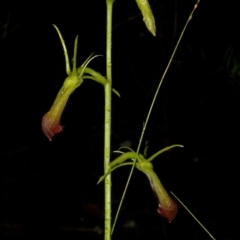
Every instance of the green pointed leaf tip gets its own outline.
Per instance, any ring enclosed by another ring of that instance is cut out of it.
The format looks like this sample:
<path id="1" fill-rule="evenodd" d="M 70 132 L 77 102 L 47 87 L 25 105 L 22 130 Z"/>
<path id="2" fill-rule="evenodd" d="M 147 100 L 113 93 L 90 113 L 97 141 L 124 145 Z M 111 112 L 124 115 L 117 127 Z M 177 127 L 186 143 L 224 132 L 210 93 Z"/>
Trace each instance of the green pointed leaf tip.
<path id="1" fill-rule="evenodd" d="M 68 52 L 66 47 L 65 42 L 62 36 L 60 31 L 57 26 L 53 24 L 53 25 L 56 30 L 58 34 L 63 48 L 65 59 L 66 65 L 66 69 L 67 75 L 70 75 L 71 73 L 70 65 L 69 61 Z"/>
<path id="2" fill-rule="evenodd" d="M 156 29 L 155 20 L 150 6 L 148 0 L 136 0 L 138 6 L 142 13 L 143 17 L 143 21 L 144 21 L 147 28 L 153 35 L 154 36 L 156 36 Z"/>
<path id="3" fill-rule="evenodd" d="M 184 146 L 179 144 L 175 144 L 164 148 L 160 150 L 154 154 L 148 159 L 146 160 L 150 162 L 151 161 L 159 155 L 163 153 L 164 152 L 176 147 L 182 147 L 183 149 Z"/>

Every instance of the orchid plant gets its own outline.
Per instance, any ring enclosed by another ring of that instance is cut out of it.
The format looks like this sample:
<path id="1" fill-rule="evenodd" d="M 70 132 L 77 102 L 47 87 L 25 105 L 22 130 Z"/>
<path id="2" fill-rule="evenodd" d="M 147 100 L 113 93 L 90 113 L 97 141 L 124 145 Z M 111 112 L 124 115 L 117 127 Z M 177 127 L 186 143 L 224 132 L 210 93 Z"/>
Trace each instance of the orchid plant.
<path id="1" fill-rule="evenodd" d="M 82 84 L 84 79 L 91 79 L 103 85 L 105 92 L 105 107 L 104 140 L 104 175 L 99 179 L 98 183 L 104 180 L 105 184 L 105 240 L 110 240 L 123 199 L 134 169 L 135 167 L 146 175 L 149 180 L 150 185 L 158 200 L 158 207 L 157 212 L 164 217 L 170 222 L 176 217 L 178 207 L 175 200 L 168 194 L 154 170 L 151 161 L 164 152 L 172 148 L 184 146 L 179 144 L 171 145 L 160 150 L 148 159 L 143 155 L 139 153 L 142 141 L 150 115 L 161 85 L 166 74 L 184 32 L 189 21 L 191 20 L 193 13 L 197 7 L 200 0 L 198 0 L 193 9 L 182 32 L 163 75 L 160 81 L 151 105 L 145 122 L 143 128 L 139 143 L 136 152 L 129 148 L 125 147 L 125 149 L 131 150 L 127 152 L 117 151 L 117 152 L 122 154 L 110 163 L 110 152 L 111 120 L 111 97 L 112 91 L 119 96 L 120 96 L 116 90 L 112 88 L 112 63 L 111 59 L 112 37 L 112 12 L 114 0 L 106 0 L 107 9 L 106 66 L 106 78 L 92 69 L 87 67 L 92 60 L 101 55 L 90 55 L 79 68 L 76 67 L 78 36 L 76 37 L 74 45 L 73 67 L 71 72 L 69 61 L 68 53 L 62 36 L 58 28 L 54 25 L 62 44 L 65 57 L 67 77 L 58 93 L 54 102 L 51 108 L 42 118 L 42 131 L 51 142 L 54 135 L 61 132 L 63 128 L 60 121 L 64 109 L 71 94 Z M 128 165 L 131 165 L 132 167 L 118 210 L 113 226 L 111 224 L 111 173 L 117 168 Z M 136 2 L 143 15 L 143 20 L 147 28 L 153 36 L 156 36 L 156 30 L 155 21 L 148 0 L 136 0 Z M 124 162 L 129 159 L 133 162 Z"/>

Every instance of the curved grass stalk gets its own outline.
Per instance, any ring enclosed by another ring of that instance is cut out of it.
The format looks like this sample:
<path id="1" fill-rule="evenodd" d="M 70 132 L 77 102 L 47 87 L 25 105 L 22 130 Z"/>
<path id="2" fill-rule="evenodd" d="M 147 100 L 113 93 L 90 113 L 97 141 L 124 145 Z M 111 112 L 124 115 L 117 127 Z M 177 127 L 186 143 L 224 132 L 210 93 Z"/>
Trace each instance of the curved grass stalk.
<path id="1" fill-rule="evenodd" d="M 187 207 L 173 192 L 170 192 L 177 200 L 187 211 L 194 219 L 203 229 L 209 236 L 211 238 L 214 240 L 216 240 L 208 230 L 204 226 L 195 216 Z"/>
<path id="2" fill-rule="evenodd" d="M 188 25 L 188 24 L 192 18 L 194 12 L 198 5 L 200 1 L 201 0 L 198 0 L 189 16 L 177 42 L 169 61 L 164 72 L 157 88 L 148 112 L 145 123 L 144 124 L 137 149 L 135 158 L 134 163 L 129 174 L 128 180 L 127 180 L 125 188 L 122 195 L 121 201 L 120 201 L 116 215 L 114 219 L 113 227 L 112 228 L 112 232 L 113 232 L 122 204 L 131 179 L 134 168 L 136 164 L 136 158 L 139 152 L 145 132 L 151 113 L 155 102 L 159 92 L 161 86 L 168 70 L 175 54 L 181 40 L 186 29 Z"/>

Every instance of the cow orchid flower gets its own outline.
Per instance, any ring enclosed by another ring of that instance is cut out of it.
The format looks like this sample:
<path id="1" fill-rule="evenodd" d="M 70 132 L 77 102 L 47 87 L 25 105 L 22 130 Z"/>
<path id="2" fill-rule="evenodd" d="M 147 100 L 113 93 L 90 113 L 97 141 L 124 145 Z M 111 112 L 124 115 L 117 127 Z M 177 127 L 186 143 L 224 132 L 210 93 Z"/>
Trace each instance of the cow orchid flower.
<path id="1" fill-rule="evenodd" d="M 131 165 L 135 164 L 136 168 L 145 174 L 148 178 L 153 191 L 158 199 L 158 207 L 157 211 L 159 214 L 167 219 L 169 223 L 174 219 L 177 213 L 177 205 L 174 199 L 169 196 L 169 195 L 163 186 L 160 180 L 154 170 L 151 161 L 159 155 L 164 152 L 172 148 L 177 147 L 184 147 L 181 145 L 176 144 L 164 148 L 157 152 L 149 158 L 147 159 L 141 154 L 137 154 L 131 149 L 131 151 L 123 153 L 124 152 L 115 151 L 123 154 L 118 157 L 110 163 L 108 172 L 99 179 L 98 183 L 102 181 L 106 176 L 116 169 L 123 166 Z M 133 162 L 124 162 L 129 159 L 133 160 Z M 134 159 L 136 159 L 136 164 L 134 160 Z"/>
<path id="2" fill-rule="evenodd" d="M 77 74 L 77 71 L 75 66 L 74 65 L 73 70 L 65 80 L 63 85 L 58 93 L 52 106 L 48 112 L 43 116 L 42 121 L 42 128 L 43 132 L 49 140 L 50 141 L 51 141 L 53 136 L 58 133 L 62 132 L 62 131 L 64 127 L 60 124 L 60 120 L 64 109 L 68 100 L 69 97 L 77 87 L 79 87 L 83 81 L 82 74 L 83 76 L 84 69 L 87 65 L 95 56 L 91 58 L 89 58 L 84 62 L 82 66 L 83 70 L 80 74 Z"/>
<path id="3" fill-rule="evenodd" d="M 144 161 L 139 163 L 136 166 L 136 168 L 144 173 L 148 178 L 153 191 L 155 194 L 158 200 L 158 206 L 157 211 L 159 214 L 167 219 L 169 223 L 174 219 L 177 213 L 177 205 L 174 199 L 169 196 L 169 195 L 163 186 L 160 180 L 157 175 L 153 170 L 153 166 L 150 162 Z"/>
<path id="4" fill-rule="evenodd" d="M 77 88 L 82 84 L 84 79 L 89 79 L 94 80 L 103 85 L 108 81 L 108 80 L 99 73 L 87 67 L 91 60 L 101 55 L 97 55 L 93 56 L 91 54 L 79 68 L 76 67 L 77 49 L 78 39 L 78 35 L 75 39 L 74 48 L 73 67 L 71 72 L 68 54 L 66 46 L 63 38 L 57 26 L 53 25 L 57 31 L 62 44 L 65 57 L 67 77 L 64 82 L 63 85 L 59 91 L 52 106 L 48 112 L 43 116 L 42 121 L 42 130 L 46 137 L 51 141 L 53 136 L 58 133 L 62 132 L 64 128 L 60 123 L 61 118 L 63 111 L 70 96 L 74 91 Z M 118 95 L 120 94 L 114 89 L 112 90 Z"/>

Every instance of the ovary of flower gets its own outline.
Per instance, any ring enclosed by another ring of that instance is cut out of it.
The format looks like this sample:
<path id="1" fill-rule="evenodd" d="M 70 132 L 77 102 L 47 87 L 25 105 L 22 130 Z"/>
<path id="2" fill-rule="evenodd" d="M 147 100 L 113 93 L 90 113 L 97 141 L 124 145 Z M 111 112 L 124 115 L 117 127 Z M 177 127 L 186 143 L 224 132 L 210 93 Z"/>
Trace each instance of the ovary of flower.
<path id="1" fill-rule="evenodd" d="M 150 182 L 152 188 L 159 202 L 159 206 L 157 210 L 158 213 L 162 216 L 166 217 L 169 222 L 170 223 L 175 217 L 177 213 L 177 205 L 175 201 L 169 196 L 155 172 L 154 173 L 153 167 L 151 163 L 146 161 L 142 161 L 144 162 L 137 163 L 136 166 L 139 170 L 146 174 Z"/>

